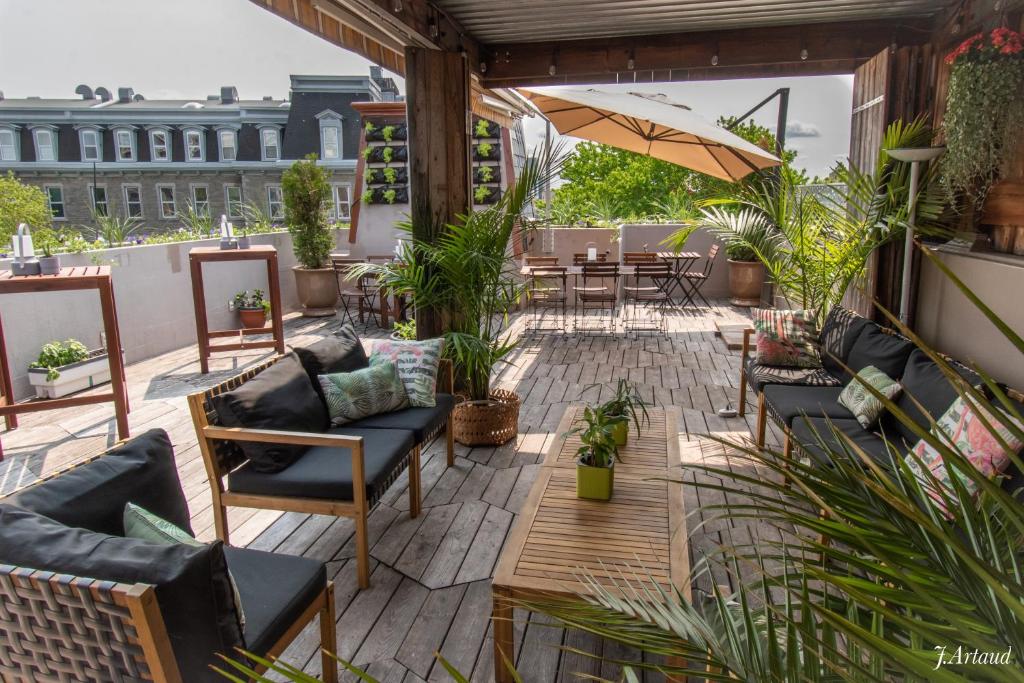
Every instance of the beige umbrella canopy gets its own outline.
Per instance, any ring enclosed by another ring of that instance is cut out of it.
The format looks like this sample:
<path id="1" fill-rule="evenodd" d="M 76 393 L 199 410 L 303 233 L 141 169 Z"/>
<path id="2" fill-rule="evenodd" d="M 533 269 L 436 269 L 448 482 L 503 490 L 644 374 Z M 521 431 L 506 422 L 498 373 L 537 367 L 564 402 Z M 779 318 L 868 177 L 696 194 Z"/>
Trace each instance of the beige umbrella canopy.
<path id="1" fill-rule="evenodd" d="M 755 171 L 781 165 L 781 161 L 774 155 L 693 113 L 687 106 L 673 102 L 664 96 L 637 92 L 617 92 L 575 87 L 555 86 L 551 87 L 520 88 L 519 92 L 550 120 L 559 133 L 597 142 L 651 156 L 725 180 L 735 181 Z"/>

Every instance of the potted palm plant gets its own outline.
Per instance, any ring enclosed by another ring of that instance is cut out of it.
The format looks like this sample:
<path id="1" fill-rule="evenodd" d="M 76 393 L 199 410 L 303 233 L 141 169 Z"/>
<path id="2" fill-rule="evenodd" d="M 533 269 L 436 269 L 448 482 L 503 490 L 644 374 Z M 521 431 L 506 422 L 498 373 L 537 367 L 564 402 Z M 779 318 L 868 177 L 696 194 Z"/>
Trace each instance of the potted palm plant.
<path id="1" fill-rule="evenodd" d="M 245 290 L 236 293 L 233 299 L 234 308 L 239 314 L 243 329 L 264 328 L 270 305 L 266 299 L 263 290 L 255 289 L 251 291 Z"/>
<path id="2" fill-rule="evenodd" d="M 334 314 L 338 291 L 334 271 L 328 265 L 329 254 L 334 245 L 334 234 L 327 220 L 326 206 L 331 191 L 325 170 L 316 164 L 317 154 L 310 154 L 305 159 L 297 161 L 282 174 L 282 189 L 285 206 L 285 219 L 293 240 L 293 249 L 299 264 L 292 269 L 296 279 L 297 296 L 303 307 L 303 315 L 307 317 L 322 317 Z"/>
<path id="3" fill-rule="evenodd" d="M 613 424 L 613 438 L 617 446 L 623 446 L 627 444 L 629 429 L 629 423 L 633 422 L 638 432 L 644 426 L 649 425 L 649 415 L 647 411 L 647 403 L 639 393 L 635 384 L 621 378 L 619 378 L 614 396 L 599 407 L 600 411 L 611 419 Z"/>
<path id="4" fill-rule="evenodd" d="M 568 435 L 579 434 L 581 445 L 577 450 L 577 498 L 608 501 L 612 496 L 614 484 L 614 463 L 617 457 L 618 449 L 615 438 L 615 431 L 618 425 L 626 423 L 622 416 L 611 415 L 605 412 L 605 406 L 592 407 L 586 406 L 582 415 L 582 424 L 571 430 Z"/>

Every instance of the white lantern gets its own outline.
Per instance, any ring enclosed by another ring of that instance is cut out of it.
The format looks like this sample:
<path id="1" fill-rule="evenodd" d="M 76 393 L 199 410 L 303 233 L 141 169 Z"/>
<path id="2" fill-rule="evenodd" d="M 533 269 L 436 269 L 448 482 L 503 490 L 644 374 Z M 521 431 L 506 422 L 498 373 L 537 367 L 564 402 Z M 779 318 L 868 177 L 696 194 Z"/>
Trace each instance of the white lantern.
<path id="1" fill-rule="evenodd" d="M 12 273 L 17 276 L 40 275 L 40 265 L 38 260 L 35 256 L 33 243 L 28 224 L 22 223 L 18 228 L 16 235 L 12 239 L 14 255 L 14 260 L 11 266 Z"/>
<path id="2" fill-rule="evenodd" d="M 586 246 L 586 256 L 587 260 L 592 262 L 597 260 L 597 247 L 595 243 L 589 242 Z"/>

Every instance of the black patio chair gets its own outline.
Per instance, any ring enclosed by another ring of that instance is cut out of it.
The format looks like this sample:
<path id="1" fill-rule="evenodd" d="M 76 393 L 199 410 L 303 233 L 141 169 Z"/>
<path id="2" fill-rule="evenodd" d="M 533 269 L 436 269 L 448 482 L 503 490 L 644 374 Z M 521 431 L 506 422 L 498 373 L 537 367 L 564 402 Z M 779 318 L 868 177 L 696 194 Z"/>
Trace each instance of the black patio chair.
<path id="1" fill-rule="evenodd" d="M 573 287 L 574 293 L 574 329 L 580 330 L 579 315 L 581 310 L 585 319 L 588 310 L 598 310 L 602 314 L 599 319 L 603 318 L 604 311 L 608 312 L 609 331 L 615 331 L 615 314 L 618 297 L 619 262 L 583 262 L 578 283 Z"/>
<path id="2" fill-rule="evenodd" d="M 623 307 L 624 329 L 628 331 L 659 331 L 667 334 L 667 319 L 666 312 L 674 306 L 668 292 L 668 288 L 671 282 L 671 266 L 664 262 L 643 262 L 635 264 L 633 274 L 625 274 L 625 283 L 623 289 Z M 641 318 L 640 311 L 647 313 Z"/>
<path id="3" fill-rule="evenodd" d="M 689 290 L 684 292 L 686 299 L 685 305 L 692 305 L 696 306 L 695 297 L 700 299 L 706 307 L 711 308 L 710 302 L 703 294 L 701 290 L 710 277 L 716 257 L 720 250 L 720 245 L 716 243 L 711 246 L 705 258 L 704 266 L 702 271 L 683 272 L 682 277 L 689 286 Z"/>

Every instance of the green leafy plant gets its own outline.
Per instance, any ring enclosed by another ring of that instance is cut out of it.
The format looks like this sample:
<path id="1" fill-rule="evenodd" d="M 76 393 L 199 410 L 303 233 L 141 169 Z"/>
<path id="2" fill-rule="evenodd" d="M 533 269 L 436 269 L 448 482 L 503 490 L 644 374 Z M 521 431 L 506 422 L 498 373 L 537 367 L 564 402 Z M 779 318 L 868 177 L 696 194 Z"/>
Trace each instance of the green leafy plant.
<path id="1" fill-rule="evenodd" d="M 96 225 L 95 236 L 97 240 L 101 240 L 109 247 L 119 246 L 129 241 L 130 237 L 142 227 L 142 220 L 135 218 L 113 214 L 109 215 L 93 211 L 93 219 Z"/>
<path id="2" fill-rule="evenodd" d="M 373 204 L 373 190 L 367 188 L 361 195 L 361 201 L 365 204 Z"/>
<path id="3" fill-rule="evenodd" d="M 481 186 L 474 189 L 474 198 L 477 203 L 483 203 L 487 198 L 491 196 L 492 191 L 489 187 Z"/>
<path id="4" fill-rule="evenodd" d="M 481 182 L 486 183 L 491 182 L 494 177 L 494 172 L 492 166 L 481 166 L 478 170 L 479 177 Z"/>
<path id="5" fill-rule="evenodd" d="M 372 121 L 366 121 L 364 125 L 364 131 L 368 134 L 372 133 L 377 128 Z"/>
<path id="6" fill-rule="evenodd" d="M 476 148 L 478 155 L 483 158 L 489 158 L 493 149 L 493 144 L 485 142 L 477 145 Z"/>
<path id="7" fill-rule="evenodd" d="M 490 137 L 490 123 L 487 119 L 482 119 L 477 119 L 474 129 L 476 137 L 481 138 Z"/>
<path id="8" fill-rule="evenodd" d="M 659 200 L 655 203 L 656 217 L 667 221 L 680 222 L 690 221 L 696 217 L 698 213 L 693 196 L 690 192 L 684 189 L 679 189 L 669 193 L 664 199 Z"/>
<path id="9" fill-rule="evenodd" d="M 1016 142 L 1024 123 L 1024 52 L 1024 36 L 1004 27 L 971 36 L 945 58 L 951 66 L 946 113 L 943 120 L 947 149 L 941 163 L 943 181 L 951 194 L 962 193 L 980 206 L 990 188 L 998 179 L 1015 147 Z"/>
<path id="10" fill-rule="evenodd" d="M 274 230 L 271 218 L 257 202 L 251 201 L 242 204 L 241 213 L 243 218 L 242 235 L 249 235 L 270 232 Z"/>
<path id="11" fill-rule="evenodd" d="M 384 147 L 382 153 L 382 158 L 384 163 L 389 164 L 392 160 L 394 156 L 394 148 L 390 147 Z"/>
<path id="12" fill-rule="evenodd" d="M 370 146 L 368 146 L 363 149 L 362 154 L 364 160 L 369 161 L 370 157 L 373 152 L 375 148 Z"/>
<path id="13" fill-rule="evenodd" d="M 391 142 L 393 138 L 396 128 L 394 125 L 385 125 L 381 130 L 381 135 L 385 142 Z"/>
<path id="14" fill-rule="evenodd" d="M 89 357 L 89 351 L 85 345 L 74 339 L 69 339 L 63 342 L 55 341 L 43 345 L 37 360 L 30 364 L 30 368 L 42 368 L 47 369 L 46 379 L 53 382 L 61 376 L 57 368 L 84 360 Z"/>
<path id="15" fill-rule="evenodd" d="M 334 234 L 328 222 L 325 207 L 331 191 L 326 171 L 316 163 L 317 154 L 309 154 L 305 159 L 297 161 L 283 173 L 281 178 L 285 207 L 285 221 L 293 239 L 293 248 L 297 259 L 304 269 L 321 269 L 327 261 L 331 250 L 334 246 Z"/>
<path id="16" fill-rule="evenodd" d="M 183 228 L 198 238 L 204 237 L 210 235 L 213 230 L 213 224 L 212 217 L 206 212 L 197 211 L 195 206 L 192 202 L 188 202 L 183 210 L 176 212 L 176 219 L 181 223 Z"/>
<path id="17" fill-rule="evenodd" d="M 405 322 L 397 321 L 393 324 L 393 330 L 394 334 L 398 339 L 405 340 L 416 340 L 416 324 L 414 319 L 411 319 Z"/>
<path id="18" fill-rule="evenodd" d="M 642 397 L 636 384 L 621 377 L 617 382 L 614 394 L 609 400 L 599 406 L 601 412 L 614 418 L 621 418 L 633 422 L 638 430 L 651 423 L 647 409 L 649 403 Z"/>
<path id="19" fill-rule="evenodd" d="M 622 216 L 620 208 L 615 199 L 609 196 L 604 196 L 593 199 L 588 205 L 587 208 L 588 217 L 592 220 L 593 224 L 599 227 L 613 227 Z"/>
<path id="20" fill-rule="evenodd" d="M 391 167 L 383 168 L 383 177 L 387 183 L 392 184 L 396 182 L 397 178 L 397 170 Z"/>
<path id="21" fill-rule="evenodd" d="M 567 435 L 578 434 L 582 444 L 577 450 L 577 458 L 581 464 L 592 467 L 610 467 L 618 457 L 618 449 L 614 437 L 615 426 L 629 418 L 623 415 L 613 415 L 605 411 L 604 406 L 592 407 L 586 405 L 581 417 L 582 424 L 570 430 Z"/>
<path id="22" fill-rule="evenodd" d="M 382 196 L 384 200 L 388 204 L 394 204 L 396 199 L 397 193 L 394 189 L 389 188 L 383 191 Z"/>
<path id="23" fill-rule="evenodd" d="M 368 185 L 376 182 L 382 177 L 379 173 L 378 169 L 367 169 L 365 175 L 365 181 Z"/>
<path id="24" fill-rule="evenodd" d="M 42 252 L 43 257 L 51 257 L 60 250 L 62 245 L 57 232 L 51 228 L 43 228 L 33 232 L 33 243 L 36 249 Z"/>
<path id="25" fill-rule="evenodd" d="M 260 289 L 254 289 L 252 290 L 244 290 L 235 294 L 233 298 L 233 302 L 236 309 L 243 309 L 252 310 L 269 307 L 269 303 L 266 299 L 265 292 Z"/>
<path id="26" fill-rule="evenodd" d="M 46 194 L 40 188 L 22 183 L 14 176 L 13 172 L 9 171 L 4 175 L 0 175 L 0 245 L 9 244 L 11 237 L 15 234 L 20 223 L 25 223 L 36 229 L 50 226 L 53 217 L 49 209 Z"/>

